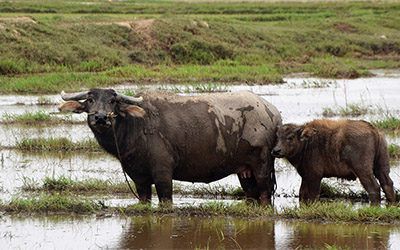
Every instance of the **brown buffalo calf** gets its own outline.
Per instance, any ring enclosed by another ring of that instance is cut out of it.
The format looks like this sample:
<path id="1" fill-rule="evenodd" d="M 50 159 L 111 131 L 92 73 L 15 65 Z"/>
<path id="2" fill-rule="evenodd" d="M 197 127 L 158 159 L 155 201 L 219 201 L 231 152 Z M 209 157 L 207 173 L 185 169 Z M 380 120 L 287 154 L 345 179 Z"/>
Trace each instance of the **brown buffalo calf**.
<path id="1" fill-rule="evenodd" d="M 335 177 L 354 180 L 358 177 L 362 185 L 368 193 L 370 201 L 375 204 L 380 202 L 380 187 L 375 177 L 377 178 L 389 202 L 395 202 L 395 195 L 393 187 L 393 183 L 389 175 L 389 159 L 386 142 L 382 134 L 374 127 L 369 123 L 364 121 L 342 120 L 337 121 L 321 119 L 312 121 L 303 125 L 286 124 L 279 128 L 277 132 L 278 141 L 272 152 L 273 156 L 281 158 L 286 158 L 296 169 L 302 178 L 302 183 L 300 189 L 300 201 L 311 201 L 319 198 L 321 179 L 325 177 Z"/>

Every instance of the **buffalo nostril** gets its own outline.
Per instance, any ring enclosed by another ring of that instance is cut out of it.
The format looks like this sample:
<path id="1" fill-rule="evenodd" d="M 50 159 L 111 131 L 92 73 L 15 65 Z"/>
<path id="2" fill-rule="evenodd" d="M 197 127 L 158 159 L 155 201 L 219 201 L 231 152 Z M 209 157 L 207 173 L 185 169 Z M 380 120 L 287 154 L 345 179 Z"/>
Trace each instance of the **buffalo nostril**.
<path id="1" fill-rule="evenodd" d="M 274 155 L 276 155 L 280 153 L 282 151 L 279 149 L 273 149 L 271 153 Z"/>

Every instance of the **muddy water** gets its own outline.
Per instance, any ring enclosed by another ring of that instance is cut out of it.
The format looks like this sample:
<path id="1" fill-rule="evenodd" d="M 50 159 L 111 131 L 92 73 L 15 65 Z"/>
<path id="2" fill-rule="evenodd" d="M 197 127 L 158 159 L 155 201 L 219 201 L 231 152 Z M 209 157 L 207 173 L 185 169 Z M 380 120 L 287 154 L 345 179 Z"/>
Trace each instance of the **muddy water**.
<path id="1" fill-rule="evenodd" d="M 364 249 L 377 248 L 388 248 L 395 249 L 400 243 L 399 226 L 360 225 L 356 224 L 346 225 L 276 221 L 260 221 L 228 219 L 175 218 L 167 217 L 162 219 L 149 217 L 126 218 L 116 217 L 105 218 L 85 217 L 45 217 L 35 218 L 2 216 L 0 226 L 0 248 L 24 248 L 31 246 L 42 248 L 98 248 L 102 247 L 119 248 L 208 248 L 270 248 L 287 249 L 300 247 L 323 248 L 329 245 L 340 247 Z M 226 87 L 230 91 L 248 90 L 256 93 L 272 103 L 281 111 L 284 122 L 294 122 L 299 123 L 320 117 L 324 107 L 335 107 L 353 103 L 357 103 L 379 111 L 359 118 L 373 120 L 385 117 L 385 113 L 400 115 L 400 102 L 398 98 L 400 94 L 400 76 L 397 72 L 387 75 L 377 72 L 379 76 L 372 78 L 349 80 L 324 80 L 308 78 L 288 78 L 286 84 L 273 86 L 236 86 Z M 0 150 L 0 199 L 6 201 L 21 194 L 21 188 L 24 184 L 40 184 L 45 177 L 54 177 L 65 176 L 75 180 L 84 180 L 92 178 L 120 182 L 124 180 L 117 160 L 103 153 L 66 154 L 42 152 L 38 154 L 21 153 L 15 150 Z M 13 146 L 22 138 L 65 137 L 78 141 L 94 137 L 86 124 L 33 127 L 1 124 L 0 129 L 0 144 L 4 146 Z M 298 202 L 294 195 L 298 193 L 301 179 L 291 166 L 281 159 L 276 162 L 276 170 L 278 187 L 274 205 L 279 209 L 295 206 Z M 41 110 L 48 112 L 57 112 L 56 105 L 37 106 L 38 96 L 0 96 L 0 117 L 4 114 L 19 114 Z M 182 185 L 205 187 L 214 186 L 240 186 L 237 177 L 233 175 L 211 184 L 176 182 Z M 362 189 L 359 182 L 341 181 L 329 178 L 328 183 L 345 190 L 357 191 Z M 174 203 L 178 206 L 185 204 L 196 205 L 213 200 L 174 196 Z M 105 201 L 107 205 L 127 205 L 137 202 L 129 197 L 111 197 Z M 392 163 L 391 176 L 397 189 L 400 189 L 400 163 Z M 59 95 L 50 95 L 44 97 L 52 102 L 57 103 L 61 101 Z M 327 86 L 322 88 L 308 88 L 315 83 L 328 82 Z M 400 144 L 400 137 L 387 137 L 390 143 Z M 72 120 L 84 120 L 86 115 L 73 115 Z M 119 86 L 118 89 L 135 88 L 131 86 Z M 144 88 L 156 89 L 161 87 L 152 85 Z M 155 196 L 152 203 L 158 203 Z M 65 240 L 59 241 L 60 236 Z"/>
<path id="2" fill-rule="evenodd" d="M 284 221 L 248 220 L 227 218 L 165 217 L 111 217 L 107 218 L 85 217 L 65 217 L 53 216 L 29 218 L 25 217 L 14 217 L 4 216 L 0 225 L 0 246 L 7 247 L 12 249 L 32 247 L 46 249 L 83 249 L 94 248 L 143 249 L 147 248 L 158 249 L 214 249 L 218 248 L 229 249 L 287 249 L 308 248 L 319 249 L 331 246 L 341 249 L 397 249 L 400 243 L 400 228 L 395 226 L 348 224 L 326 224 Z"/>

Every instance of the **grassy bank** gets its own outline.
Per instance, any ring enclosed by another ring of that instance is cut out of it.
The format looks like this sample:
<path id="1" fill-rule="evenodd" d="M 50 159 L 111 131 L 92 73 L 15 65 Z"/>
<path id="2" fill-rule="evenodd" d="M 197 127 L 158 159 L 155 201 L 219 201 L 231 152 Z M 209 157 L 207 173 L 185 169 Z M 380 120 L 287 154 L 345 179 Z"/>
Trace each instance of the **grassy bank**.
<path id="1" fill-rule="evenodd" d="M 119 214 L 131 216 L 144 215 L 151 215 L 200 216 L 226 216 L 248 218 L 257 218 L 264 219 L 279 218 L 337 222 L 365 222 L 396 223 L 400 222 L 400 209 L 397 207 L 366 207 L 358 208 L 352 205 L 339 202 L 321 202 L 290 208 L 285 208 L 281 211 L 277 211 L 271 207 L 265 207 L 244 202 L 236 202 L 231 204 L 227 204 L 222 202 L 210 202 L 204 203 L 198 206 L 184 206 L 176 207 L 168 205 L 157 206 L 153 206 L 145 204 L 137 204 L 125 207 L 106 207 L 102 201 L 92 201 L 80 198 L 55 194 L 49 195 L 40 195 L 34 198 L 15 198 L 8 203 L 1 203 L 0 210 L 9 213 L 29 213 L 33 214 L 60 213 L 99 214 Z"/>
<path id="2" fill-rule="evenodd" d="M 400 68 L 400 42 L 398 13 L 400 5 L 396 3 L 374 2 L 359 3 L 343 1 L 331 3 L 314 2 L 310 3 L 261 3 L 241 2 L 232 3 L 220 2 L 207 3 L 165 1 L 157 2 L 92 2 L 86 5 L 74 1 L 67 5 L 52 1 L 30 1 L 0 3 L 0 59 L 0 93 L 58 93 L 61 89 L 72 91 L 84 88 L 107 86 L 123 82 L 142 83 L 234 83 L 265 84 L 282 82 L 282 75 L 294 72 L 308 72 L 321 77 L 350 78 L 368 75 L 368 68 Z"/>

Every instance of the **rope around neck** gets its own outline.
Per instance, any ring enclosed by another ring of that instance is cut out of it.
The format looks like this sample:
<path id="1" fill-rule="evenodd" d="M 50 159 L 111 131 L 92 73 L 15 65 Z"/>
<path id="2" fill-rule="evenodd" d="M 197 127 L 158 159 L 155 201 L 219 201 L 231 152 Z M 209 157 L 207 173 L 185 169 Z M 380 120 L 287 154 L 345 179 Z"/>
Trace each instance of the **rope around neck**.
<path id="1" fill-rule="evenodd" d="M 111 112 L 106 115 L 110 118 L 112 127 L 115 144 L 117 151 L 118 158 L 121 164 L 121 166 L 126 182 L 127 183 L 130 190 L 135 197 L 139 200 L 140 200 L 138 195 L 133 189 L 130 184 L 125 170 L 122 164 L 122 159 L 120 153 L 119 145 L 118 145 L 116 133 L 115 128 L 115 119 L 116 115 L 112 112 Z"/>

